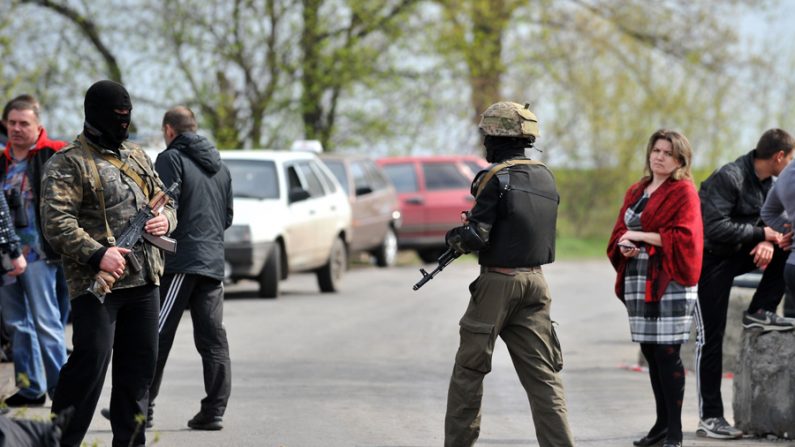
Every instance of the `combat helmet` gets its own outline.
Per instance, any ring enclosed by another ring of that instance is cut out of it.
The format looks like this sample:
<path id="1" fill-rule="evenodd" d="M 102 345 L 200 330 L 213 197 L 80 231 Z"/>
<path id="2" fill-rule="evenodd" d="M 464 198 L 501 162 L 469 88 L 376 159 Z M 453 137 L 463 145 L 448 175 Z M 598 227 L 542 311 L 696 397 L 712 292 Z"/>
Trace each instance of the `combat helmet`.
<path id="1" fill-rule="evenodd" d="M 534 139 L 538 137 L 540 133 L 536 116 L 529 110 L 529 103 L 524 106 L 514 102 L 502 101 L 493 104 L 486 109 L 481 116 L 481 120 L 479 124 L 479 128 L 483 135 L 503 137 L 513 137 L 529 139 Z"/>

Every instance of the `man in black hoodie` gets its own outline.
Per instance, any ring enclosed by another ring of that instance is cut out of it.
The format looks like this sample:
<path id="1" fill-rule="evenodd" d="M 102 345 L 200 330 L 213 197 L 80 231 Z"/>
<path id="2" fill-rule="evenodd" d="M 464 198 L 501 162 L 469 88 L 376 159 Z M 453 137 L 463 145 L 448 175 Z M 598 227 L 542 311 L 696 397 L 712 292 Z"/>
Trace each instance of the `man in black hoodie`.
<path id="1" fill-rule="evenodd" d="M 159 346 L 156 372 L 150 390 L 150 404 L 147 424 L 151 422 L 155 398 L 158 394 L 164 369 L 183 311 L 189 306 L 193 323 L 195 345 L 202 359 L 206 396 L 201 402 L 201 410 L 187 423 L 190 428 L 201 430 L 220 430 L 231 388 L 231 366 L 227 337 L 223 322 L 224 232 L 232 223 L 233 209 L 230 171 L 222 162 L 216 148 L 205 138 L 196 134 L 197 124 L 194 115 L 187 107 L 178 106 L 166 111 L 163 120 L 163 130 L 167 148 L 157 156 L 155 167 L 165 185 L 170 185 L 174 182 L 180 182 L 175 201 L 179 219 L 184 219 L 171 235 L 178 241 L 176 254 L 166 254 L 165 273 L 161 281 L 159 328 Z"/>

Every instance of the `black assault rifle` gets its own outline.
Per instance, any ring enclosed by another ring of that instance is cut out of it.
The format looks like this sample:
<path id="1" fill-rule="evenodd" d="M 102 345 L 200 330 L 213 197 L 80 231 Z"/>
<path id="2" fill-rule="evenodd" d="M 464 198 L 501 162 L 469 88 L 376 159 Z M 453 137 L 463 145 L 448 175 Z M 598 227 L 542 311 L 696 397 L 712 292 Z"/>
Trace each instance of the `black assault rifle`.
<path id="1" fill-rule="evenodd" d="M 424 277 L 413 286 L 413 290 L 417 290 L 433 278 L 453 261 L 460 256 L 460 253 L 449 246 L 446 251 L 441 254 L 437 259 L 438 265 L 433 271 L 429 273 L 424 269 L 420 267 L 420 271 Z"/>
<path id="2" fill-rule="evenodd" d="M 130 249 L 142 239 L 159 248 L 169 253 L 176 253 L 177 240 L 164 236 L 154 236 L 148 233 L 144 229 L 146 222 L 159 214 L 168 202 L 172 199 L 175 192 L 179 186 L 179 182 L 175 182 L 165 191 L 159 191 L 149 203 L 141 208 L 130 220 L 127 226 L 116 240 L 113 246 Z M 102 270 L 96 276 L 88 291 L 104 303 L 105 295 L 111 291 L 112 283 L 108 285 L 108 278 L 102 278 Z M 136 257 L 127 255 L 126 259 L 130 262 L 130 267 L 135 271 L 139 271 L 142 267 Z"/>

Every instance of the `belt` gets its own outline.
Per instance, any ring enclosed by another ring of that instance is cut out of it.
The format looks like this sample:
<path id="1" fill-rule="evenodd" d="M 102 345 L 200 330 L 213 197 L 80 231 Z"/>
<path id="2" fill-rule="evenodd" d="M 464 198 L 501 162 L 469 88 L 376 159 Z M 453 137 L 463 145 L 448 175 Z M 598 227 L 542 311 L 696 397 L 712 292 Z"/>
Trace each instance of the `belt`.
<path id="1" fill-rule="evenodd" d="M 537 272 L 541 272 L 541 267 L 537 266 L 533 267 L 493 267 L 481 266 L 481 273 L 490 272 L 501 273 L 501 274 L 514 276 L 518 273 Z"/>

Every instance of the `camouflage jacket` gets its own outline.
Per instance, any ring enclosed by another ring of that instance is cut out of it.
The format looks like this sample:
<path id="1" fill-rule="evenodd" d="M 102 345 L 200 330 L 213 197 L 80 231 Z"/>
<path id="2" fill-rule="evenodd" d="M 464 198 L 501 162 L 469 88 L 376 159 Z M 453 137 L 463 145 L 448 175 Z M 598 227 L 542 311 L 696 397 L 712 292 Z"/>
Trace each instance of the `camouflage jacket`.
<path id="1" fill-rule="evenodd" d="M 136 183 L 119 169 L 100 157 L 99 153 L 110 153 L 124 161 L 146 182 L 152 196 L 165 188 L 145 153 L 135 144 L 125 141 L 120 148 L 120 156 L 99 147 L 80 136 L 75 141 L 54 155 L 47 164 L 42 181 L 41 217 L 43 234 L 55 251 L 62 255 L 64 268 L 71 299 L 86 293 L 97 271 L 89 262 L 92 256 L 104 246 L 109 246 L 106 232 L 105 219 L 99 205 L 97 186 L 103 190 L 108 225 L 114 237 L 118 237 L 138 210 L 147 204 L 150 200 Z M 128 255 L 128 262 L 124 273 L 114 285 L 114 289 L 130 288 L 151 283 L 159 285 L 159 279 L 163 272 L 164 260 L 162 252 L 151 244 L 139 242 Z M 170 232 L 176 227 L 176 211 L 170 203 L 163 211 L 169 222 Z M 94 158 L 102 185 L 95 185 L 95 177 L 87 155 Z M 135 256 L 141 269 L 135 272 L 129 256 Z"/>

